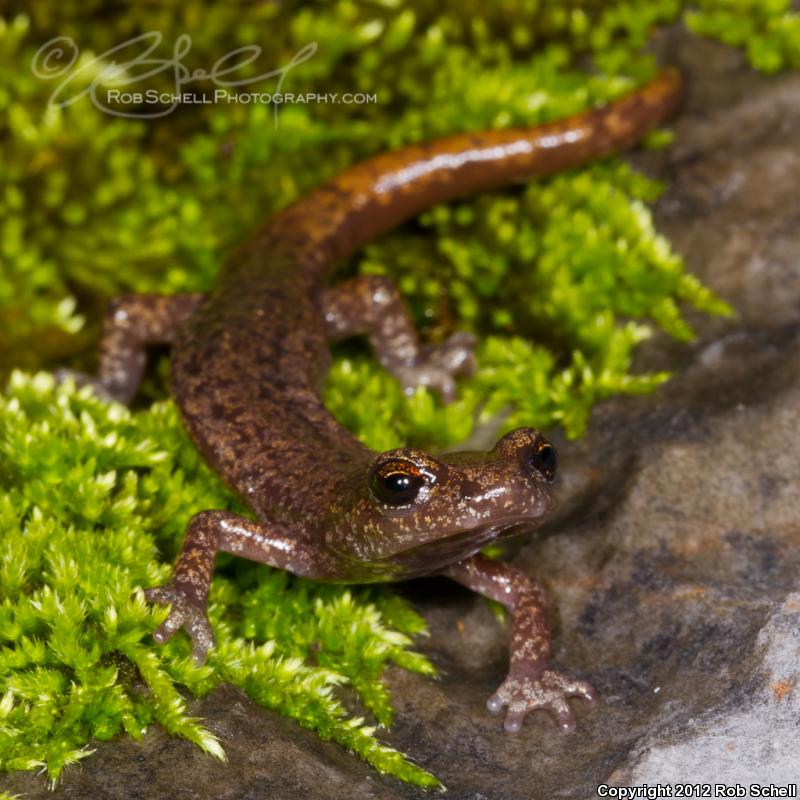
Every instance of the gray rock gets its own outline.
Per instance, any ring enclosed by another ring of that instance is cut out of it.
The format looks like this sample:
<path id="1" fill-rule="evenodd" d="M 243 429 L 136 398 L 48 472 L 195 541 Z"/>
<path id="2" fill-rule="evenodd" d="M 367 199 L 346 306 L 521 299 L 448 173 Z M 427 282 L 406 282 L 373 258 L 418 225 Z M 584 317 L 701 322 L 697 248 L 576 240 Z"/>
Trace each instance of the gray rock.
<path id="1" fill-rule="evenodd" d="M 688 97 L 672 153 L 646 155 L 641 163 L 668 178 L 670 187 L 659 208 L 658 223 L 697 274 L 739 309 L 733 322 L 695 318 L 701 337 L 693 347 L 679 346 L 657 336 L 642 352 L 640 368 L 674 368 L 677 377 L 653 397 L 610 401 L 595 413 L 589 437 L 578 443 L 562 443 L 561 512 L 540 538 L 517 553 L 516 563 L 545 581 L 551 598 L 556 662 L 594 683 L 604 700 L 600 708 L 579 710 L 579 732 L 563 737 L 542 713 L 531 715 L 519 735 L 507 736 L 484 702 L 503 677 L 507 636 L 482 600 L 440 579 L 420 581 L 402 588 L 429 620 L 432 636 L 419 644 L 443 672 L 437 683 L 394 669 L 388 675 L 398 709 L 396 725 L 384 738 L 441 777 L 455 800 L 520 800 L 594 797 L 598 784 L 788 782 L 798 779 L 794 747 L 800 706 L 797 690 L 800 524 L 796 487 L 800 484 L 800 136 L 800 80 L 795 74 L 766 79 L 751 72 L 734 51 L 670 31 L 658 46 L 687 73 Z M 307 798 L 415 798 L 423 793 L 377 775 L 364 763 L 252 703 L 233 689 L 222 689 L 192 708 L 220 737 L 231 761 L 224 766 L 154 729 L 140 746 L 125 738 L 98 745 L 96 755 L 68 771 L 54 795 L 46 791 L 42 777 L 17 774 L 2 784 L 30 798 Z"/>
<path id="2" fill-rule="evenodd" d="M 756 645 L 763 649 L 764 683 L 747 698 L 739 711 L 723 707 L 714 708 L 697 719 L 682 722 L 665 736 L 647 737 L 636 749 L 642 754 L 625 773 L 613 776 L 628 785 L 664 783 L 685 783 L 689 776 L 693 783 L 748 787 L 752 783 L 772 783 L 783 786 L 794 785 L 797 793 L 798 765 L 796 751 L 797 730 L 800 723 L 800 697 L 795 689 L 800 673 L 800 595 L 794 593 L 775 611 L 758 634 Z"/>

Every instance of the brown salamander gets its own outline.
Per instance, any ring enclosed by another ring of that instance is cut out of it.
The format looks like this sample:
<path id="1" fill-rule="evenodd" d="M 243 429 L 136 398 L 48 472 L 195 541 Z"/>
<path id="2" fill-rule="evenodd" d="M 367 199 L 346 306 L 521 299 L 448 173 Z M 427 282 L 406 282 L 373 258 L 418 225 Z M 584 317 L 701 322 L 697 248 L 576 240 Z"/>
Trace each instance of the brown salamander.
<path id="1" fill-rule="evenodd" d="M 362 276 L 329 287 L 331 270 L 371 239 L 435 203 L 572 167 L 630 146 L 675 109 L 681 84 L 675 71 L 664 71 L 645 87 L 600 108 L 538 127 L 456 135 L 377 156 L 353 167 L 275 215 L 228 261 L 209 295 L 128 295 L 113 300 L 105 321 L 98 378 L 86 379 L 115 400 L 130 402 L 140 381 L 149 344 L 171 343 L 171 387 L 187 428 L 206 460 L 243 499 L 256 516 L 252 520 L 227 511 L 205 510 L 191 520 L 169 585 L 147 590 L 149 600 L 172 606 L 168 618 L 154 635 L 162 643 L 183 627 L 192 636 L 195 658 L 202 660 L 214 642 L 205 611 L 217 551 L 224 551 L 321 581 L 360 582 L 391 581 L 438 572 L 505 605 L 511 613 L 510 669 L 506 679 L 487 704 L 495 712 L 506 706 L 505 728 L 516 732 L 529 710 L 546 709 L 565 730 L 575 725 L 567 698 L 595 699 L 589 684 L 563 675 L 549 665 L 550 643 L 544 593 L 537 581 L 506 564 L 482 557 L 480 549 L 504 534 L 540 524 L 552 506 L 557 452 L 541 433 L 528 427 L 507 433 L 490 452 L 466 452 L 436 456 L 407 447 L 375 454 L 332 418 L 320 399 L 320 388 L 329 365 L 329 343 L 354 335 L 367 335 L 381 363 L 407 387 L 430 386 L 448 400 L 455 394 L 454 378 L 473 368 L 472 336 L 458 333 L 438 346 L 421 345 L 399 293 L 385 277 Z"/>

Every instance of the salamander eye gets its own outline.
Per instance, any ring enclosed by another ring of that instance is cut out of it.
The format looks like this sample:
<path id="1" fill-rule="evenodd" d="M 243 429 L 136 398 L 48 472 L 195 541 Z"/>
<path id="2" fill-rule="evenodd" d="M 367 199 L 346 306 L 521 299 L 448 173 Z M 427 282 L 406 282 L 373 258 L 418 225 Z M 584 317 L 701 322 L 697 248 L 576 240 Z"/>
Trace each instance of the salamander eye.
<path id="1" fill-rule="evenodd" d="M 413 502 L 427 481 L 419 468 L 411 462 L 398 461 L 381 465 L 375 471 L 370 482 L 370 489 L 377 499 L 386 505 L 397 506 L 407 505 Z"/>
<path id="2" fill-rule="evenodd" d="M 530 460 L 530 465 L 545 477 L 549 482 L 554 479 L 557 467 L 557 454 L 555 449 L 547 440 L 541 439 L 535 443 Z"/>

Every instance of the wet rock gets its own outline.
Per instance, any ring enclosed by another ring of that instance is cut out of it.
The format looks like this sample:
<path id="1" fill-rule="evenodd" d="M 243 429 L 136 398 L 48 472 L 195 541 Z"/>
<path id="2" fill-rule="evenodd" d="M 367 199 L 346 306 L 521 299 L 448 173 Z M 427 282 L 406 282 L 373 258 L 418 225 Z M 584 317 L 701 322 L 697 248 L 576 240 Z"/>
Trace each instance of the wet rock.
<path id="1" fill-rule="evenodd" d="M 562 443 L 561 511 L 540 537 L 517 553 L 516 563 L 545 582 L 551 598 L 556 663 L 593 682 L 604 700 L 597 709 L 578 708 L 579 732 L 564 737 L 540 711 L 529 717 L 519 735 L 509 736 L 484 703 L 504 675 L 507 635 L 483 601 L 443 580 L 427 579 L 402 588 L 429 619 L 432 636 L 419 644 L 443 672 L 436 683 L 393 669 L 388 675 L 399 713 L 386 739 L 441 777 L 454 799 L 592 798 L 598 785 L 666 782 L 785 783 L 797 776 L 794 749 L 800 706 L 797 688 L 800 528 L 796 486 L 800 483 L 800 162 L 800 78 L 755 76 L 733 51 L 671 31 L 659 45 L 687 74 L 688 97 L 671 155 L 643 161 L 670 180 L 657 221 L 692 269 L 736 307 L 740 316 L 731 322 L 696 318 L 701 338 L 690 348 L 656 338 L 642 354 L 641 368 L 674 368 L 676 378 L 654 397 L 610 401 L 595 414 L 589 437 L 578 443 Z M 326 798 L 415 798 L 423 793 L 378 776 L 362 762 L 227 688 L 193 706 L 221 738 L 230 759 L 224 766 L 154 729 L 140 746 L 125 738 L 98 745 L 95 756 L 69 771 L 53 795 L 37 775 L 14 775 L 2 785 L 29 798 Z"/>

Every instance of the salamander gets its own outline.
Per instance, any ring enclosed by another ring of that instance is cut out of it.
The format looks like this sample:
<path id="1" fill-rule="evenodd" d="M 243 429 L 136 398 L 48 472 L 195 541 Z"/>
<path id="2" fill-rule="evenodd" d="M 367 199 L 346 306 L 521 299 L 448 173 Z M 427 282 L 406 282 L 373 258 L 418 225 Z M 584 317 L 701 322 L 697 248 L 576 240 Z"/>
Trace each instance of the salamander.
<path id="1" fill-rule="evenodd" d="M 426 385 L 449 401 L 456 392 L 456 378 L 474 369 L 474 337 L 459 332 L 437 345 L 420 342 L 398 289 L 385 277 L 361 276 L 331 285 L 332 270 L 375 237 L 437 203 L 574 167 L 631 146 L 674 111 L 681 91 L 678 73 L 664 69 L 649 84 L 608 104 L 562 120 L 533 127 L 459 134 L 377 155 L 349 169 L 271 217 L 227 262 L 208 295 L 125 295 L 111 301 L 104 323 L 98 376 L 84 379 L 114 400 L 129 403 L 137 390 L 151 344 L 171 344 L 171 388 L 186 428 L 207 462 L 245 502 L 254 519 L 223 510 L 203 510 L 190 520 L 169 584 L 146 590 L 148 600 L 172 607 L 153 637 L 161 644 L 183 627 L 192 638 L 194 658 L 202 662 L 214 641 L 205 610 L 216 555 L 220 550 L 320 581 L 370 583 L 439 573 L 505 605 L 511 614 L 510 663 L 507 677 L 487 702 L 491 712 L 506 709 L 505 729 L 517 732 L 530 710 L 545 709 L 565 731 L 575 726 L 570 697 L 595 702 L 592 686 L 552 668 L 545 595 L 539 582 L 508 564 L 481 555 L 483 547 L 523 528 L 536 529 L 553 508 L 557 456 L 554 446 L 535 428 L 519 428 L 504 435 L 490 451 L 431 454 L 408 446 L 376 454 L 330 416 L 319 395 L 330 361 L 330 343 L 365 334 L 382 364 L 409 390 Z"/>

